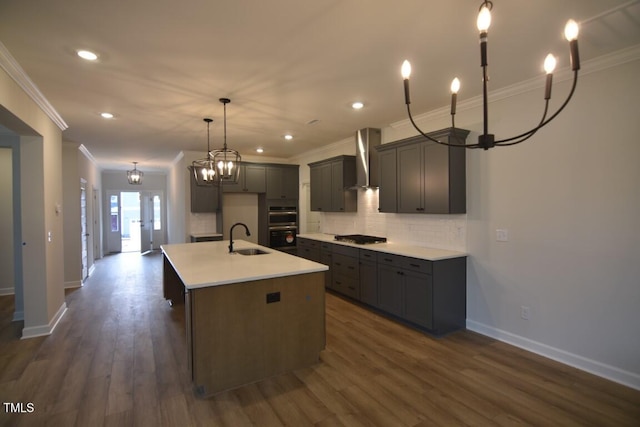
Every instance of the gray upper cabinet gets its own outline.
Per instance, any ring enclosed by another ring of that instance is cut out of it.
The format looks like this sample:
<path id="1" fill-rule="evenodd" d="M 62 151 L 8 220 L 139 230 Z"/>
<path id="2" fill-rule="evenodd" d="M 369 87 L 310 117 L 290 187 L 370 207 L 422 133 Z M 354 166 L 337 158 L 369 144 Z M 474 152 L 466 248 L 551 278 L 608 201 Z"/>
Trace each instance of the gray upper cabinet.
<path id="1" fill-rule="evenodd" d="M 379 212 L 384 212 L 393 213 L 397 212 L 397 158 L 395 149 L 380 152 L 378 156 L 379 168 L 379 188 L 378 192 L 379 198 Z"/>
<path id="2" fill-rule="evenodd" d="M 198 186 L 197 184 L 191 167 L 189 167 L 191 206 L 191 213 L 198 213 L 217 212 L 219 208 L 219 186 Z"/>
<path id="3" fill-rule="evenodd" d="M 380 158 L 379 212 L 450 214 L 466 212 L 466 156 L 465 149 L 438 144 L 428 141 L 422 135 L 377 147 Z M 461 129 L 448 128 L 428 134 L 439 141 L 463 145 L 469 132 Z"/>
<path id="4" fill-rule="evenodd" d="M 266 189 L 266 167 L 263 165 L 247 163 L 243 163 L 238 167 L 240 167 L 238 183 L 232 184 L 224 184 L 222 187 L 225 193 L 239 192 L 258 193 L 265 193 Z"/>
<path id="5" fill-rule="evenodd" d="M 353 212 L 357 211 L 357 190 L 353 189 L 356 184 L 356 175 L 355 156 L 339 156 L 328 159 L 318 162 L 310 163 L 310 199 L 312 211 L 333 212 Z"/>
<path id="6" fill-rule="evenodd" d="M 269 165 L 266 169 L 266 199 L 293 199 L 297 200 L 299 196 L 299 169 L 298 165 Z"/>

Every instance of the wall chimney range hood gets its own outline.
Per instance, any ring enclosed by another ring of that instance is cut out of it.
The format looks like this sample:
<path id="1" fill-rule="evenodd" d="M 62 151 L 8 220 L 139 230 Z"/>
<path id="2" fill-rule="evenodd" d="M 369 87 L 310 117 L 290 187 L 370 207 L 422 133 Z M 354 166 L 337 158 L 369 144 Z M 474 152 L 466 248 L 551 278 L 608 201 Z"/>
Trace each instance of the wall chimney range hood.
<path id="1" fill-rule="evenodd" d="M 367 128 L 356 131 L 356 175 L 357 177 L 356 188 L 376 188 L 379 186 L 378 179 L 378 154 L 374 147 L 381 145 L 381 130 L 373 128 Z"/>

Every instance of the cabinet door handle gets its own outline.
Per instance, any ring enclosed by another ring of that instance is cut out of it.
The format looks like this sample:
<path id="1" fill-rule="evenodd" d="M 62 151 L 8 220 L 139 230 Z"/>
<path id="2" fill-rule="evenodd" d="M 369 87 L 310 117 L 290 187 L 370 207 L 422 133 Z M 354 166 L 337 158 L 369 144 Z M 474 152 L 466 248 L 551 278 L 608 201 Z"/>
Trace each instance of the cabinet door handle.
<path id="1" fill-rule="evenodd" d="M 384 261 L 389 262 L 393 262 L 393 260 L 388 258 L 384 258 Z"/>
<path id="2" fill-rule="evenodd" d="M 356 268 L 353 266 L 347 266 L 348 269 L 354 270 Z"/>

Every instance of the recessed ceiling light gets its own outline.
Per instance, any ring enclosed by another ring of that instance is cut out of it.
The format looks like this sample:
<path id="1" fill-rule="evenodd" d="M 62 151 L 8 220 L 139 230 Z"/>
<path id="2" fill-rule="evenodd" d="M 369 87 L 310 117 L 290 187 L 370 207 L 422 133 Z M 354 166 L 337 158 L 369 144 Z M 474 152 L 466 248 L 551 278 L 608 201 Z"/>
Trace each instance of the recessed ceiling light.
<path id="1" fill-rule="evenodd" d="M 256 149 L 257 154 L 258 153 L 262 153 L 264 152 L 263 148 L 260 147 Z"/>
<path id="2" fill-rule="evenodd" d="M 110 119 L 114 118 L 114 115 L 112 113 L 104 112 L 100 114 L 101 116 L 102 117 L 106 119 Z"/>
<path id="3" fill-rule="evenodd" d="M 357 101 L 352 104 L 352 108 L 355 109 L 362 109 L 364 106 L 365 105 L 361 102 Z"/>
<path id="4" fill-rule="evenodd" d="M 286 140 L 292 140 L 293 138 L 294 137 L 290 134 L 285 134 L 284 137 Z"/>
<path id="5" fill-rule="evenodd" d="M 87 50 L 77 50 L 77 55 L 83 59 L 90 61 L 94 61 L 98 58 L 97 54 Z"/>

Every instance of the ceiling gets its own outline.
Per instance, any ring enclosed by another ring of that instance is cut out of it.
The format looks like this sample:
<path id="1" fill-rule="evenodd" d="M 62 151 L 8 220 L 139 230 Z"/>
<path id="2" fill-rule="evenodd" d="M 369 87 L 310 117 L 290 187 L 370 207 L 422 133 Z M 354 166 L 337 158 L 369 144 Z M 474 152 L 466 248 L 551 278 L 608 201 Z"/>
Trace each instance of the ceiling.
<path id="1" fill-rule="evenodd" d="M 480 1 L 458 0 L 439 1 L 417 0 L 382 1 L 346 0 L 309 1 L 289 0 L 252 1 L 248 0 L 119 0 L 97 2 L 82 0 L 0 0 L 0 40 L 68 125 L 63 140 L 84 144 L 103 169 L 127 169 L 136 160 L 142 170 L 164 170 L 181 150 L 206 153 L 206 116 L 214 119 L 211 129 L 211 148 L 223 145 L 223 106 L 217 99 L 227 96 L 227 142 L 246 156 L 263 146 L 266 158 L 288 158 L 349 137 L 362 127 L 383 127 L 406 118 L 399 66 L 405 58 L 412 62 L 412 111 L 416 114 L 448 105 L 448 86 L 455 75 L 463 81 L 459 101 L 481 94 L 478 37 L 475 22 Z M 568 47 L 562 36 L 564 24 L 570 17 L 581 23 L 580 52 L 582 61 L 640 43 L 640 0 L 495 0 L 489 38 L 489 68 L 492 90 L 542 75 L 542 59 L 550 51 L 559 56 L 559 68 L 568 67 Z M 89 49 L 100 55 L 96 62 L 86 62 L 75 56 L 78 49 Z M 359 99 L 366 107 L 354 111 L 350 104 Z M 105 111 L 115 114 L 115 119 L 105 120 L 99 115 Z M 295 136 L 291 142 L 283 139 L 287 132 Z"/>

